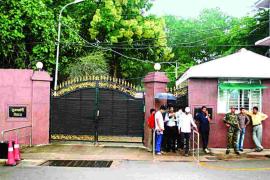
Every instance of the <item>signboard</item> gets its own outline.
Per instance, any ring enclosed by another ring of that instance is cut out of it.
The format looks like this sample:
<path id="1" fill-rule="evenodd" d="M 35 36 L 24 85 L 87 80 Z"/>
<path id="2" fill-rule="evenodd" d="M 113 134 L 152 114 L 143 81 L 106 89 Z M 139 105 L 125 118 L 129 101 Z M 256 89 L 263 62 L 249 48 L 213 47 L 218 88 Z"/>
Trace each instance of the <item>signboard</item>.
<path id="1" fill-rule="evenodd" d="M 12 118 L 26 118 L 27 113 L 27 109 L 26 106 L 9 106 L 9 117 Z"/>

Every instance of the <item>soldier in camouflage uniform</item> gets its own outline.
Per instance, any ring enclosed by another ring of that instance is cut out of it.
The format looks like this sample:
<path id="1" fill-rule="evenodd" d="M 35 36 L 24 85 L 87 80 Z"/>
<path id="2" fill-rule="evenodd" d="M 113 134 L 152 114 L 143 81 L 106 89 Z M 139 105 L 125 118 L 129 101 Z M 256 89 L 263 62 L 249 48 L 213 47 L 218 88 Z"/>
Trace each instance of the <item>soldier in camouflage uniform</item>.
<path id="1" fill-rule="evenodd" d="M 235 108 L 233 107 L 231 107 L 231 112 L 226 114 L 223 121 L 225 121 L 224 122 L 228 128 L 227 141 L 227 147 L 226 154 L 228 154 L 230 153 L 230 149 L 233 148 L 235 153 L 238 154 L 239 154 L 236 147 L 237 145 L 237 137 L 239 130 L 238 116 L 235 112 Z"/>

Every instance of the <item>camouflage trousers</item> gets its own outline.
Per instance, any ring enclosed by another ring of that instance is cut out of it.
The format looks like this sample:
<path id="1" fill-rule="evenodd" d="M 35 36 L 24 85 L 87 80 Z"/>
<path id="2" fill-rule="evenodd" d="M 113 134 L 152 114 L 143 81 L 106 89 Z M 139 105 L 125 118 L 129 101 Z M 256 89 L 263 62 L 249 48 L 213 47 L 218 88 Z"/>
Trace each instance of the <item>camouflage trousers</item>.
<path id="1" fill-rule="evenodd" d="M 228 131 L 227 138 L 227 149 L 231 149 L 231 148 L 235 150 L 236 150 L 237 144 L 237 138 L 238 132 L 239 130 L 235 128 L 231 128 L 231 126 Z"/>

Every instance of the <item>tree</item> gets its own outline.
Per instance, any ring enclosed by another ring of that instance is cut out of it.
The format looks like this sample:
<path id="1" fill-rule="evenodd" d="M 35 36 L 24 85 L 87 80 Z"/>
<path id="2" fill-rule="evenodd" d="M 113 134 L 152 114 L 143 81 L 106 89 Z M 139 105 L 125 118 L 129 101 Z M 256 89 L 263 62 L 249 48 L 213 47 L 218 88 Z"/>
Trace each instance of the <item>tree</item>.
<path id="1" fill-rule="evenodd" d="M 108 65 L 106 61 L 103 53 L 99 51 L 95 51 L 97 52 L 93 52 L 84 57 L 79 58 L 75 63 L 69 65 L 68 72 L 69 70 L 69 79 L 72 79 L 77 77 L 90 76 L 88 75 L 101 76 L 108 75 Z"/>
<path id="2" fill-rule="evenodd" d="M 54 52 L 54 43 L 53 39 L 55 34 L 53 14 L 51 10 L 47 8 L 46 3 L 48 3 L 48 0 L 41 1 L 35 0 L 31 1 L 23 0 L 18 1 L 16 0 L 9 0 L 5 1 L 1 1 L 0 10 L 0 25 L 1 33 L 0 37 L 1 43 L 0 53 L 1 61 L 1 67 L 12 68 L 10 67 L 28 68 L 32 68 L 36 61 L 41 61 L 47 59 L 53 59 L 53 55 L 49 52 Z"/>
<path id="3" fill-rule="evenodd" d="M 67 7 L 63 12 L 62 21 L 59 66 L 59 81 L 65 80 L 69 75 L 68 68 L 70 64 L 75 64 L 80 57 L 84 57 L 94 51 L 104 51 L 104 56 L 108 61 L 111 75 L 128 79 L 132 79 L 136 76 L 144 76 L 154 65 L 136 61 L 127 57 L 133 57 L 144 60 L 148 59 L 152 61 L 164 61 L 168 60 L 173 56 L 170 49 L 167 45 L 164 20 L 151 16 L 144 16 L 142 11 L 146 11 L 152 6 L 149 0 L 85 0 L 84 2 Z M 0 2 L 0 24 L 1 31 L 0 38 L 2 45 L 0 48 L 1 67 L 8 68 L 34 68 L 37 61 L 42 61 L 44 65 L 44 69 L 54 74 L 58 17 L 60 9 L 71 0 L 54 1 L 50 0 L 7 0 Z"/>
<path id="4" fill-rule="evenodd" d="M 54 3 L 50 0 L 34 0 L 30 1 L 26 0 L 8 0 L 0 2 L 0 27 L 1 31 L 0 38 L 1 43 L 0 52 L 0 56 L 1 60 L 0 65 L 3 68 L 34 68 L 37 61 L 43 62 L 45 70 L 52 72 L 55 66 L 55 51 L 57 18 L 59 11 L 56 13 L 53 8 L 49 7 Z M 63 23 L 75 28 L 71 30 L 63 27 L 62 36 L 62 40 L 70 42 L 81 42 L 80 38 L 76 34 L 79 30 L 79 23 L 74 19 L 68 16 L 63 18 Z M 77 46 L 69 46 L 69 44 L 61 44 L 60 72 L 62 72 L 66 64 L 70 63 L 70 60 L 74 60 L 73 57 L 82 53 L 82 48 Z"/>
<path id="5" fill-rule="evenodd" d="M 113 53 L 112 57 L 110 60 L 110 74 L 116 77 L 121 77 L 125 78 L 134 76 L 133 72 L 138 75 L 145 75 L 146 69 L 148 69 L 150 65 L 146 65 L 142 62 L 133 62 L 137 60 L 129 60 L 121 54 L 132 57 L 144 60 L 157 61 L 169 61 L 173 56 L 171 49 L 167 46 L 167 42 L 165 30 L 165 24 L 164 20 L 153 16 L 145 17 L 141 11 L 146 11 L 151 7 L 151 3 L 147 0 L 105 0 L 100 2 L 90 23 L 91 25 L 89 32 L 92 40 L 101 41 L 100 46 L 107 47 L 113 51 L 117 51 L 119 53 Z"/>
<path id="6" fill-rule="evenodd" d="M 261 54 L 265 54 L 266 48 L 255 46 L 255 42 L 260 39 L 267 36 L 267 26 L 269 21 L 268 12 L 263 12 L 259 11 L 254 17 L 249 17 L 237 18 L 226 15 L 218 9 L 207 9 L 202 12 L 198 18 L 194 19 L 186 19 L 169 16 L 165 17 L 167 28 L 168 45 L 173 48 L 173 52 L 176 56 L 170 61 L 177 61 L 180 66 L 178 73 L 180 75 L 184 73 L 189 67 L 199 63 L 206 62 L 235 52 L 242 48 L 246 48 Z M 170 86 L 173 86 L 176 79 L 174 73 L 174 67 L 168 65 L 165 69 L 171 81 Z"/>

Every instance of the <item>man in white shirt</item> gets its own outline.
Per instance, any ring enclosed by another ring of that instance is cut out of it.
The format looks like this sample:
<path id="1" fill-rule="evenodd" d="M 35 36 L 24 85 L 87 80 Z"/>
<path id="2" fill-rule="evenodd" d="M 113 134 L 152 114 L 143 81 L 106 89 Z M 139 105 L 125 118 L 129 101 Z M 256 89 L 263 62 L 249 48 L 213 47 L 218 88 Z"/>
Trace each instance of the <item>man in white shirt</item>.
<path id="1" fill-rule="evenodd" d="M 165 116 L 165 124 L 167 125 L 168 135 L 167 146 L 166 152 L 170 152 L 172 149 L 172 152 L 176 153 L 176 141 L 178 132 L 176 114 L 174 112 L 174 108 L 172 105 L 170 108 L 169 106 L 169 111 Z"/>
<path id="2" fill-rule="evenodd" d="M 162 139 L 164 128 L 164 119 L 162 113 L 164 113 L 166 109 L 167 108 L 163 105 L 161 105 L 160 110 L 156 112 L 155 117 L 155 152 L 157 155 L 161 155 L 161 147 Z"/>
<path id="3" fill-rule="evenodd" d="M 179 127 L 179 131 L 181 130 L 182 135 L 183 133 L 183 139 L 185 146 L 185 156 L 188 156 L 189 150 L 189 146 L 190 136 L 192 128 L 193 126 L 197 131 L 197 127 L 194 121 L 191 113 L 190 112 L 190 108 L 188 107 L 185 108 L 185 112 L 186 113 L 182 114 L 180 123 Z"/>
<path id="4" fill-rule="evenodd" d="M 177 126 L 179 131 L 178 130 L 177 139 L 177 150 L 183 149 L 184 148 L 183 139 L 182 135 L 180 131 L 180 124 L 182 120 L 182 116 L 184 113 L 182 109 L 183 108 L 179 108 L 179 109 L 176 113 Z"/>

